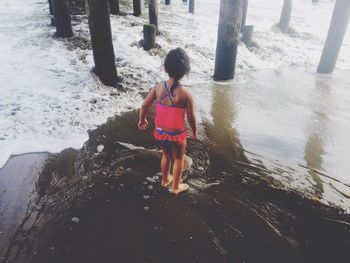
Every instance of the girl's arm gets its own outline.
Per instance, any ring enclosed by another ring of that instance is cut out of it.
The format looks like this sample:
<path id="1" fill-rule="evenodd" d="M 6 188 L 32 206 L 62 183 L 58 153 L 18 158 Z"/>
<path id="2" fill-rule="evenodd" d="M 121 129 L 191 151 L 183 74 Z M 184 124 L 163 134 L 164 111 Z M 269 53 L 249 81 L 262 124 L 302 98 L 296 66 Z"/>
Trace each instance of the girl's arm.
<path id="1" fill-rule="evenodd" d="M 138 128 L 142 130 L 146 129 L 148 125 L 148 120 L 147 122 L 146 116 L 148 109 L 156 99 L 156 86 L 154 86 L 149 93 L 143 103 L 141 107 L 139 117 Z"/>
<path id="2" fill-rule="evenodd" d="M 191 94 L 188 94 L 188 98 L 186 107 L 186 111 L 187 119 L 189 123 L 190 127 L 192 131 L 192 138 L 196 138 L 197 136 L 197 125 L 196 118 L 194 110 L 194 102 L 193 98 Z"/>

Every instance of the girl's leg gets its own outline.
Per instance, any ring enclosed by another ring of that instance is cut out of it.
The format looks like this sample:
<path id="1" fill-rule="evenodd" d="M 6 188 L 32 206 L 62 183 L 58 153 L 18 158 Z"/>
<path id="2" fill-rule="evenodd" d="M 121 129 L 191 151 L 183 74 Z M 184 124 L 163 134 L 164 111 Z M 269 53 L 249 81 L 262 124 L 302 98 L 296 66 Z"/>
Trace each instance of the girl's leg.
<path id="1" fill-rule="evenodd" d="M 171 151 L 170 147 L 169 149 L 163 147 L 162 150 L 161 166 L 162 180 L 161 185 L 165 187 L 167 187 L 170 183 L 169 175 L 170 171 L 171 157 Z"/>
<path id="2" fill-rule="evenodd" d="M 186 140 L 185 140 L 180 143 L 171 145 L 174 162 L 173 169 L 173 176 L 172 193 L 177 194 L 184 191 L 188 190 L 189 186 L 187 184 L 181 183 L 180 183 L 183 171 L 184 157 L 186 146 Z"/>

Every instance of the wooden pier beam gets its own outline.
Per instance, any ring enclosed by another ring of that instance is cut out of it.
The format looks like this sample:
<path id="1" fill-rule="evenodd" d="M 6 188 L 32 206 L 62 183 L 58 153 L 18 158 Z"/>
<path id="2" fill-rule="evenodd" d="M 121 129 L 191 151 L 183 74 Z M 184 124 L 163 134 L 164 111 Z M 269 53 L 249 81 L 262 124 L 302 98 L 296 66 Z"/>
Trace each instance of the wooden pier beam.
<path id="1" fill-rule="evenodd" d="M 248 5 L 248 0 L 243 0 L 243 10 L 242 19 L 241 28 L 241 32 L 243 32 L 244 27 L 245 27 L 247 15 Z"/>
<path id="2" fill-rule="evenodd" d="M 49 8 L 50 15 L 53 15 L 54 13 L 54 9 L 53 5 L 52 0 L 48 0 Z"/>
<path id="3" fill-rule="evenodd" d="M 156 33 L 158 34 L 159 30 L 158 32 L 158 0 L 149 0 L 149 23 L 155 25 L 156 27 Z"/>
<path id="4" fill-rule="evenodd" d="M 279 24 L 278 23 L 279 27 L 280 28 L 282 33 L 288 33 L 290 22 L 291 15 L 292 11 L 292 0 L 284 0 L 284 4 L 283 5 L 281 14 Z"/>
<path id="5" fill-rule="evenodd" d="M 234 77 L 238 43 L 239 41 L 240 28 L 242 19 L 243 7 L 243 0 L 220 0 L 220 13 L 218 29 L 218 37 L 217 42 L 215 63 L 214 76 L 214 80 L 227 80 L 235 78 Z"/>
<path id="6" fill-rule="evenodd" d="M 244 27 L 242 31 L 242 41 L 244 42 L 246 46 L 250 46 L 252 41 L 254 29 L 254 25 L 248 25 L 244 26 Z"/>
<path id="7" fill-rule="evenodd" d="M 115 56 L 113 46 L 109 13 L 108 6 L 108 0 L 86 0 L 86 6 L 89 24 L 90 33 L 91 37 L 91 41 L 95 66 L 94 72 L 101 80 L 103 84 L 110 86 L 116 86 L 118 81 L 115 60 Z"/>
<path id="8" fill-rule="evenodd" d="M 195 6 L 195 0 L 189 0 L 189 13 L 190 13 L 194 14 Z"/>
<path id="9" fill-rule="evenodd" d="M 120 15 L 118 14 L 120 14 L 120 9 L 119 0 L 109 0 L 109 4 L 110 14 Z"/>
<path id="10" fill-rule="evenodd" d="M 337 0 L 334 9 L 331 22 L 326 40 L 318 67 L 317 72 L 327 74 L 333 72 L 336 64 L 346 31 L 349 20 L 350 14 L 350 0 Z"/>
<path id="11" fill-rule="evenodd" d="M 147 24 L 143 26 L 143 47 L 146 51 L 151 49 L 155 47 L 156 28 L 156 26 L 152 24 Z"/>
<path id="12" fill-rule="evenodd" d="M 141 0 L 133 0 L 133 15 L 136 16 L 141 16 Z"/>
<path id="13" fill-rule="evenodd" d="M 68 9 L 67 0 L 52 0 L 53 5 L 54 15 L 56 30 L 56 36 L 60 38 L 67 38 L 73 36 L 73 33 L 71 24 L 71 20 Z"/>

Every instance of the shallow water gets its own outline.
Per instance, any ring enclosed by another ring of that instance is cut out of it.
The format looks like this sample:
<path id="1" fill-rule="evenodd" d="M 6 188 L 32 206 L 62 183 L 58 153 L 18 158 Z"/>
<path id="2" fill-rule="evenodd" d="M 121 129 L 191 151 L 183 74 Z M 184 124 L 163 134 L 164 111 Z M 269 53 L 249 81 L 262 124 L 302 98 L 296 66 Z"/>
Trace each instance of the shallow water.
<path id="1" fill-rule="evenodd" d="M 301 192 L 307 193 L 319 199 L 342 204 L 349 210 L 350 182 L 348 172 L 350 168 L 347 158 L 347 153 L 350 146 L 350 120 L 348 116 L 350 101 L 350 80 L 348 71 L 338 71 L 332 76 L 319 75 L 300 69 L 261 70 L 241 75 L 242 79 L 236 82 L 220 84 L 216 83 L 192 87 L 196 94 L 200 94 L 200 108 L 204 121 L 210 129 L 204 129 L 203 133 L 208 137 L 220 142 L 216 149 L 221 155 L 231 157 L 237 160 L 248 160 L 258 165 L 262 165 L 270 171 L 272 176 L 278 179 L 288 188 L 297 189 Z M 241 147 L 241 153 L 236 152 Z"/>

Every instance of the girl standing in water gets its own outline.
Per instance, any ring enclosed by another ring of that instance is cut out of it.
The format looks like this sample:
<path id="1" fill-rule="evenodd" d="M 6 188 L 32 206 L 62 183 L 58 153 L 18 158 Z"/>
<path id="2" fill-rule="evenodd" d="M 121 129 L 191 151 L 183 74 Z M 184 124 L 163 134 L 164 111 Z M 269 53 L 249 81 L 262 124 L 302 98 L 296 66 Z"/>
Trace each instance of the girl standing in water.
<path id="1" fill-rule="evenodd" d="M 171 184 L 170 171 L 171 160 L 173 160 L 173 179 L 171 193 L 177 194 L 184 191 L 188 190 L 189 186 L 184 183 L 180 183 L 183 169 L 187 133 L 185 125 L 185 112 L 192 132 L 192 138 L 196 138 L 197 134 L 196 119 L 194 111 L 194 102 L 191 93 L 180 84 L 180 80 L 190 71 L 190 63 L 189 58 L 185 51 L 180 48 L 176 48 L 168 53 L 165 58 L 164 67 L 169 79 L 161 83 L 156 84 L 151 90 L 142 104 L 139 117 L 138 128 L 141 130 L 147 129 L 148 123 L 146 118 L 147 110 L 156 99 L 156 112 L 154 136 L 162 150 L 161 166 L 162 178 L 161 186 L 167 187 Z"/>

